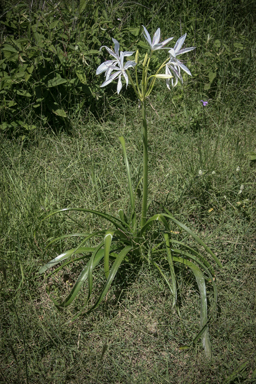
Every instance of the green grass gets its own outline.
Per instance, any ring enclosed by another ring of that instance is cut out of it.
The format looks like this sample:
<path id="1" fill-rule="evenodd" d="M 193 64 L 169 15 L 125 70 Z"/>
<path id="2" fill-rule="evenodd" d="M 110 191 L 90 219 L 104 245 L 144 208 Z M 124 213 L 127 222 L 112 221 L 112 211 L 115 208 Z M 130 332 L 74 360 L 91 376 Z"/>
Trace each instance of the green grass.
<path id="1" fill-rule="evenodd" d="M 149 189 L 150 213 L 158 212 L 163 206 L 197 233 L 222 261 L 223 268 L 217 270 L 218 305 L 217 312 L 213 310 L 213 295 L 209 287 L 210 334 L 213 356 L 211 361 L 206 361 L 200 341 L 188 348 L 198 333 L 200 318 L 199 294 L 190 270 L 177 269 L 179 314 L 173 310 L 169 290 L 155 270 L 145 265 L 140 268 L 123 265 L 111 290 L 97 310 L 88 316 L 82 315 L 73 323 L 68 323 L 82 306 L 87 293 L 85 287 L 72 306 L 58 311 L 49 297 L 63 298 L 68 293 L 79 274 L 79 266 L 69 267 L 47 280 L 38 273 L 40 266 L 76 243 L 71 239 L 46 247 L 47 239 L 77 230 L 82 224 L 85 231 L 104 229 L 104 222 L 90 215 L 58 215 L 42 222 L 42 218 L 55 209 L 70 207 L 81 207 L 101 210 L 116 215 L 119 209 L 128 206 L 127 181 L 119 136 L 125 137 L 134 185 L 141 179 L 140 111 L 129 90 L 122 93 L 119 101 L 112 104 L 110 97 L 98 117 L 88 114 L 71 120 L 72 132 L 55 134 L 40 128 L 25 139 L 2 136 L 0 146 L 0 287 L 1 291 L 0 314 L 0 381 L 4 383 L 114 383 L 155 383 L 256 383 L 256 338 L 255 334 L 256 302 L 256 232 L 255 228 L 256 200 L 256 164 L 245 153 L 256 151 L 255 79 L 255 44 L 243 52 L 243 62 L 238 65 L 239 60 L 228 61 L 239 56 L 233 43 L 243 35 L 245 45 L 255 37 L 255 29 L 248 30 L 252 14 L 241 9 L 241 24 L 233 25 L 237 9 L 229 13 L 229 2 L 208 10 L 210 16 L 215 12 L 215 20 L 208 19 L 206 4 L 201 16 L 205 23 L 196 25 L 192 17 L 196 9 L 183 2 L 180 10 L 176 7 L 162 11 L 182 18 L 172 25 L 178 34 L 180 25 L 185 25 L 191 33 L 196 26 L 195 44 L 199 47 L 196 56 L 191 55 L 191 72 L 195 76 L 170 93 L 160 81 L 151 97 L 148 112 L 149 144 Z M 216 79 L 209 90 L 203 90 L 208 78 L 207 70 L 200 62 L 208 31 L 212 36 L 212 40 L 221 39 L 229 44 L 232 56 L 222 56 Z M 92 302 L 100 291 L 103 280 L 98 276 L 94 281 L 95 291 Z M 135 23 L 144 17 L 140 9 L 133 14 Z M 174 239 L 182 239 L 185 235 L 173 227 Z M 151 26 L 161 20 L 161 11 L 153 20 Z M 209 100 L 209 105 L 203 109 L 200 99 Z M 162 21 L 161 28 L 169 31 L 169 27 Z M 225 19 L 223 8 L 230 17 Z"/>

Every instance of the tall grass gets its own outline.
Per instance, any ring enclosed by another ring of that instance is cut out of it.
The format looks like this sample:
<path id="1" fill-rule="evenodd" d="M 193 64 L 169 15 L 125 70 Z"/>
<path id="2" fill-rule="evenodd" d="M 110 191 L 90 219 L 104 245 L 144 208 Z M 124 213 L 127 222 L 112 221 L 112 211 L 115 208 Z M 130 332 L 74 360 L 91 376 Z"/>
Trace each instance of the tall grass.
<path id="1" fill-rule="evenodd" d="M 72 239 L 45 249 L 45 240 L 77 229 L 78 225 L 84 225 L 85 230 L 102 229 L 100 221 L 91 216 L 52 217 L 48 222 L 40 220 L 50 211 L 68 206 L 87 207 L 114 214 L 128 203 L 126 192 L 127 188 L 121 149 L 116 138 L 125 135 L 135 185 L 139 182 L 141 175 L 140 162 L 141 144 L 135 139 L 140 133 L 140 112 L 137 101 L 127 92 L 122 104 L 108 94 L 97 116 L 89 113 L 71 116 L 72 131 L 55 134 L 39 127 L 25 138 L 15 138 L 2 134 L 0 156 L 1 162 L 0 185 L 0 221 L 1 331 L 0 376 L 3 383 L 79 383 L 232 383 L 254 383 L 256 375 L 255 346 L 255 310 L 256 306 L 255 287 L 255 232 L 256 174 L 255 163 L 245 154 L 256 150 L 255 122 L 255 28 L 253 22 L 254 2 L 211 2 L 198 3 L 186 1 L 156 4 L 142 3 L 145 7 L 123 3 L 119 10 L 121 16 L 128 19 L 129 25 L 135 27 L 142 23 L 152 30 L 159 26 L 164 38 L 170 35 L 180 36 L 180 32 L 190 32 L 187 45 L 197 45 L 196 55 L 191 55 L 193 77 L 171 94 L 159 83 L 157 91 L 150 97 L 149 132 L 150 201 L 152 214 L 164 205 L 179 219 L 193 227 L 220 258 L 224 266 L 216 277 L 218 292 L 218 314 L 213 311 L 213 301 L 210 294 L 210 326 L 213 354 L 212 361 L 206 363 L 200 343 L 191 344 L 198 331 L 199 317 L 199 296 L 190 273 L 177 270 L 180 315 L 172 310 L 168 289 L 153 270 L 123 267 L 116 284 L 96 312 L 66 326 L 67 321 L 73 318 L 83 301 L 81 294 L 74 305 L 65 311 L 56 310 L 50 299 L 50 294 L 64 296 L 71 288 L 79 272 L 75 267 L 50 278 L 48 288 L 45 280 L 37 274 L 40 266 L 72 244 Z M 208 106 L 203 108 L 200 99 L 208 100 Z M 102 281 L 93 282 L 99 290 Z M 174 233 L 178 241 L 182 233 Z"/>

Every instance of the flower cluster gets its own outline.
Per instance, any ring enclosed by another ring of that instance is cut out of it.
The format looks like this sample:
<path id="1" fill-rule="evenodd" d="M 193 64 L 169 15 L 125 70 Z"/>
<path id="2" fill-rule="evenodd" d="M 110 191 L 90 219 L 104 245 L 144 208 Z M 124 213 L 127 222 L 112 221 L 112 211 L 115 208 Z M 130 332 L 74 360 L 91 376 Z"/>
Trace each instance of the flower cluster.
<path id="1" fill-rule="evenodd" d="M 179 38 L 173 48 L 164 47 L 174 38 L 172 37 L 167 39 L 160 43 L 160 36 L 161 32 L 159 27 L 154 35 L 152 40 L 146 28 L 143 25 L 144 31 L 144 36 L 151 49 L 151 52 L 162 49 L 167 49 L 170 56 L 169 60 L 165 65 L 165 75 L 160 75 L 167 80 L 166 81 L 167 88 L 170 89 L 170 79 L 172 86 L 176 87 L 179 80 L 183 83 L 183 79 L 181 75 L 181 69 L 191 76 L 189 69 L 176 57 L 182 54 L 186 53 L 195 49 L 195 47 L 183 48 L 182 47 L 186 38 L 186 34 Z M 103 46 L 99 49 L 105 48 L 114 59 L 115 60 L 108 60 L 103 63 L 97 68 L 96 75 L 98 75 L 105 72 L 105 80 L 101 86 L 104 87 L 109 84 L 118 77 L 117 92 L 119 94 L 122 88 L 122 82 L 121 77 L 123 76 L 126 83 L 126 87 L 128 86 L 129 80 L 128 76 L 126 72 L 128 69 L 136 66 L 135 61 L 127 61 L 124 65 L 124 58 L 133 55 L 135 51 L 124 51 L 126 52 L 119 51 L 120 46 L 117 40 L 113 38 L 112 40 L 114 44 L 114 51 L 106 46 Z"/>
<path id="2" fill-rule="evenodd" d="M 102 88 L 112 82 L 114 79 L 118 77 L 117 93 L 119 94 L 121 90 L 122 86 L 121 77 L 123 75 L 126 82 L 126 87 L 128 84 L 128 77 L 125 71 L 129 68 L 134 66 L 137 64 L 133 61 L 127 61 L 124 66 L 124 57 L 127 57 L 133 55 L 134 51 L 129 52 L 127 51 L 119 53 L 119 45 L 118 41 L 113 38 L 114 46 L 114 52 L 106 46 L 101 47 L 100 49 L 105 47 L 111 56 L 113 56 L 116 60 L 109 60 L 103 63 L 97 68 L 96 75 L 100 74 L 103 72 L 105 72 L 106 79 L 101 86 Z M 113 70 L 115 73 L 111 74 Z"/>

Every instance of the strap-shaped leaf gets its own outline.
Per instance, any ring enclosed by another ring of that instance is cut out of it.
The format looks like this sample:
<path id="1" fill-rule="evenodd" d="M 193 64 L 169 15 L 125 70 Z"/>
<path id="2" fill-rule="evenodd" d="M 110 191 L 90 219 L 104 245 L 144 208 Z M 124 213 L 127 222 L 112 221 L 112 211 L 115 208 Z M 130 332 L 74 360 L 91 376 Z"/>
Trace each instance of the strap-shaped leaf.
<path id="1" fill-rule="evenodd" d="M 104 241 L 103 241 L 99 243 L 99 244 L 93 253 L 87 265 L 88 265 L 88 293 L 87 302 L 88 302 L 92 292 L 93 274 L 92 276 L 94 262 L 95 258 L 100 250 L 104 244 Z"/>
<path id="2" fill-rule="evenodd" d="M 48 263 L 39 270 L 39 273 L 43 273 L 44 272 L 49 268 L 62 261 L 70 257 L 74 254 L 79 252 L 87 241 L 93 237 L 94 237 L 100 232 L 95 232 L 89 235 L 84 239 L 82 241 L 77 247 L 71 250 L 65 252 L 58 256 L 54 259 Z M 94 252 L 95 248 L 94 248 L 89 248 L 92 249 Z"/>
<path id="3" fill-rule="evenodd" d="M 153 265 L 157 268 L 163 278 L 167 284 L 169 288 L 173 295 L 173 290 L 171 285 L 170 285 L 168 277 L 165 275 L 161 268 L 157 263 L 153 261 Z"/>
<path id="4" fill-rule="evenodd" d="M 154 221 L 160 221 L 165 226 L 166 230 L 169 230 L 169 226 L 167 221 L 163 215 L 161 214 L 157 214 L 153 216 L 145 223 L 145 224 L 141 229 L 138 234 L 138 236 L 142 236 L 143 234 Z"/>
<path id="5" fill-rule="evenodd" d="M 50 213 L 50 214 L 45 217 L 42 221 L 43 221 L 54 215 L 58 213 L 75 211 L 80 212 L 84 212 L 94 214 L 101 217 L 105 218 L 108 221 L 114 224 L 117 228 L 121 228 L 124 229 L 123 225 L 126 224 L 119 219 L 114 216 L 97 211 L 89 209 L 83 208 L 63 208 L 65 209 L 60 209 Z M 126 225 L 127 227 L 129 226 L 127 225 Z"/>
<path id="6" fill-rule="evenodd" d="M 72 237 L 83 237 L 91 235 L 87 233 L 75 233 L 73 234 L 63 235 L 59 237 L 55 238 L 51 240 L 50 239 L 46 247 L 47 248 L 54 243 L 61 240 Z M 98 232 L 97 233 L 97 234 L 101 233 L 104 231 L 100 231 Z M 95 231 L 94 234 L 96 234 Z"/>
<path id="7" fill-rule="evenodd" d="M 104 239 L 104 270 L 106 278 L 108 278 L 109 272 L 109 257 L 110 249 L 113 237 L 114 232 L 112 231 L 107 231 L 105 236 Z"/>
<path id="8" fill-rule="evenodd" d="M 174 257 L 173 255 L 173 260 L 185 265 L 190 268 L 193 272 L 196 279 L 200 294 L 201 303 L 200 314 L 200 325 L 201 329 L 204 327 L 208 320 L 207 317 L 207 301 L 206 288 L 204 276 L 203 274 L 197 265 L 185 259 L 179 258 L 181 257 Z M 205 327 L 205 331 L 202 334 L 202 343 L 205 351 L 206 357 L 210 359 L 211 357 L 211 345 L 210 343 L 208 327 Z"/>
<path id="9" fill-rule="evenodd" d="M 66 307 L 70 305 L 76 297 L 88 277 L 88 263 L 83 269 L 78 278 L 75 284 L 69 294 L 64 301 L 60 304 L 54 303 L 58 306 L 62 307 Z M 93 260 L 93 269 L 97 266 L 103 257 L 104 255 L 104 251 L 102 248 L 96 255 Z"/>
<path id="10" fill-rule="evenodd" d="M 199 258 L 209 270 L 213 276 L 215 274 L 213 269 L 209 262 L 198 252 L 192 248 L 182 242 L 172 239 L 172 244 L 177 244 L 185 248 L 186 249 L 195 256 Z"/>
<path id="11" fill-rule="evenodd" d="M 98 306 L 104 298 L 109 290 L 112 283 L 116 275 L 121 264 L 125 258 L 127 254 L 132 248 L 131 246 L 126 246 L 119 254 L 112 266 L 112 267 L 109 273 L 108 279 L 102 292 L 100 296 L 95 304 L 88 312 L 88 313 L 97 308 Z"/>
<path id="12" fill-rule="evenodd" d="M 125 164 L 127 173 L 128 181 L 128 185 L 130 198 L 131 212 L 131 218 L 133 231 L 137 230 L 136 229 L 136 222 L 135 207 L 135 203 L 133 190 L 131 176 L 130 168 L 127 156 L 126 151 L 125 141 L 123 137 L 119 137 L 119 139 L 121 143 L 123 151 L 124 159 Z"/>
<path id="13" fill-rule="evenodd" d="M 44 273 L 47 269 L 51 268 L 55 265 L 71 257 L 72 255 L 80 253 L 89 253 L 94 251 L 95 249 L 96 248 L 86 247 L 81 247 L 71 249 L 59 255 L 43 266 L 39 269 L 39 274 L 40 274 Z"/>
<path id="14" fill-rule="evenodd" d="M 173 308 L 176 304 L 177 300 L 177 290 L 176 277 L 174 269 L 172 253 L 171 252 L 171 248 L 169 236 L 166 232 L 164 235 L 164 237 L 166 244 L 167 258 L 169 265 L 171 274 L 172 284 L 173 302 Z"/>
<path id="15" fill-rule="evenodd" d="M 167 209 L 165 209 L 168 214 L 161 214 L 164 216 L 170 219 L 178 225 L 178 226 L 184 230 L 194 238 L 199 244 L 203 246 L 206 251 L 210 254 L 219 266 L 220 267 L 222 267 L 222 265 L 218 258 L 217 258 L 208 246 L 193 232 L 185 225 L 173 217 Z"/>

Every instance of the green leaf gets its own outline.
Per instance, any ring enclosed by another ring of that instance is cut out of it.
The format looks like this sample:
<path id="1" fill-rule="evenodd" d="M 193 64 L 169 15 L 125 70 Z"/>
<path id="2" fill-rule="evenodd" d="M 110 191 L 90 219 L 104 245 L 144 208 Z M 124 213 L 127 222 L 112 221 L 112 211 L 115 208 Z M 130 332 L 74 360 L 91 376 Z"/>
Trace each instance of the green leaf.
<path id="1" fill-rule="evenodd" d="M 53 29 L 58 25 L 59 21 L 58 19 L 56 20 L 55 20 L 50 24 L 48 28 L 51 29 Z"/>
<path id="2" fill-rule="evenodd" d="M 86 55 L 98 55 L 99 53 L 99 51 L 97 50 L 90 49 L 92 50 L 88 50 L 86 53 Z"/>
<path id="3" fill-rule="evenodd" d="M 163 278 L 167 284 L 169 288 L 173 295 L 173 290 L 169 282 L 169 280 L 160 267 L 157 263 L 153 261 L 153 265 L 157 268 Z"/>
<path id="4" fill-rule="evenodd" d="M 113 237 L 114 232 L 112 231 L 107 231 L 105 236 L 104 239 L 104 269 L 106 278 L 108 278 L 109 272 L 109 257 L 110 249 Z"/>
<path id="5" fill-rule="evenodd" d="M 210 254 L 218 265 L 220 267 L 222 267 L 222 264 L 206 244 L 195 234 L 185 225 L 183 224 L 173 217 L 167 209 L 164 210 L 169 214 L 164 214 L 162 215 L 169 218 L 174 222 L 178 225 L 178 226 L 184 230 L 194 238 L 199 244 L 203 246 L 206 251 Z"/>
<path id="6" fill-rule="evenodd" d="M 77 71 L 76 70 L 76 74 L 78 78 L 82 83 L 83 84 L 87 84 L 86 75 L 84 73 Z"/>
<path id="7" fill-rule="evenodd" d="M 18 51 L 12 46 L 8 44 L 5 44 L 3 48 L 2 47 L 2 51 L 5 51 L 13 53 L 18 53 Z"/>
<path id="8" fill-rule="evenodd" d="M 58 306 L 65 307 L 69 306 L 73 301 L 76 297 L 88 277 L 88 263 L 83 269 L 78 278 L 75 284 L 69 294 L 64 301 L 60 304 L 58 304 Z M 94 269 L 99 263 L 103 257 L 104 255 L 104 250 L 100 250 L 96 255 L 93 260 L 93 264 L 92 268 Z"/>
<path id="9" fill-rule="evenodd" d="M 126 246 L 119 254 L 116 259 L 109 273 L 108 279 L 104 288 L 99 298 L 95 304 L 89 311 L 88 313 L 97 308 L 98 306 L 104 298 L 109 290 L 110 287 L 122 262 L 125 258 L 127 254 L 132 248 L 131 246 Z"/>
<path id="10" fill-rule="evenodd" d="M 104 244 L 104 241 L 102 241 L 97 247 L 93 254 L 92 255 L 89 262 L 88 263 L 88 292 L 87 303 L 89 300 L 92 292 L 93 274 L 92 276 L 94 262 L 97 255 L 97 254 L 100 250 Z"/>
<path id="11" fill-rule="evenodd" d="M 88 1 L 89 0 L 80 0 L 79 9 L 79 14 L 81 14 L 85 9 L 87 5 Z"/>
<path id="12" fill-rule="evenodd" d="M 66 118 L 67 116 L 66 112 L 62 109 L 58 109 L 56 110 L 52 110 L 52 112 L 56 115 L 61 117 Z"/>
<path id="13" fill-rule="evenodd" d="M 133 35 L 136 37 L 139 35 L 140 31 L 140 27 L 130 27 L 126 29 L 128 30 L 126 31 L 128 31 Z"/>
<path id="14" fill-rule="evenodd" d="M 87 235 L 87 241 L 90 237 L 98 235 L 100 233 L 104 233 L 104 231 L 100 231 L 92 234 L 84 233 L 77 233 L 65 235 L 63 235 L 59 237 L 49 240 L 49 241 L 46 248 L 47 248 L 52 244 L 58 241 L 69 238 L 74 237 L 86 237 Z"/>
<path id="15" fill-rule="evenodd" d="M 32 97 L 32 95 L 28 92 L 24 90 L 18 90 L 17 93 L 18 95 L 26 97 Z"/>
<path id="16" fill-rule="evenodd" d="M 13 106 L 17 105 L 17 103 L 13 100 L 9 101 L 7 103 L 8 108 L 12 107 Z"/>
<path id="17" fill-rule="evenodd" d="M 211 84 L 216 77 L 217 73 L 215 72 L 210 72 L 208 75 L 209 80 L 210 84 Z"/>
<path id="18" fill-rule="evenodd" d="M 173 303 L 173 307 L 175 307 L 177 300 L 177 292 L 176 277 L 174 269 L 172 253 L 171 254 L 171 249 L 169 237 L 167 233 L 166 234 L 165 232 L 164 237 L 166 244 L 167 258 L 169 265 L 171 274 L 172 284 Z"/>
<path id="19" fill-rule="evenodd" d="M 139 41 L 138 46 L 148 50 L 149 49 L 149 45 L 143 41 Z"/>
<path id="20" fill-rule="evenodd" d="M 8 125 L 5 121 L 4 123 L 0 124 L 0 129 L 3 130 L 4 130 L 8 128 Z"/>
<path id="21" fill-rule="evenodd" d="M 135 207 L 135 203 L 133 189 L 132 185 L 130 169 L 128 160 L 127 156 L 126 151 L 125 141 L 123 137 L 119 137 L 119 139 L 121 143 L 123 151 L 124 159 L 125 164 L 127 173 L 128 180 L 128 184 L 130 199 L 131 211 L 132 227 L 135 232 L 136 229 L 136 220 Z"/>
<path id="22" fill-rule="evenodd" d="M 210 52 L 205 52 L 204 56 L 209 57 L 214 57 L 215 55 Z"/>
<path id="23" fill-rule="evenodd" d="M 210 89 L 211 85 L 212 84 L 208 83 L 204 85 L 204 89 L 205 91 Z"/>
<path id="24" fill-rule="evenodd" d="M 214 45 L 216 48 L 220 48 L 221 46 L 221 44 L 220 39 L 219 41 L 218 39 L 214 41 Z"/>
<path id="25" fill-rule="evenodd" d="M 249 152 L 245 154 L 248 156 L 250 161 L 256 161 L 256 153 L 254 152 Z"/>
<path id="26" fill-rule="evenodd" d="M 123 226 L 124 223 L 119 219 L 111 215 L 103 213 L 102 212 L 89 209 L 81 208 L 63 208 L 65 209 L 60 209 L 53 212 L 46 216 L 43 220 L 45 220 L 54 215 L 58 213 L 75 211 L 80 212 L 84 212 L 94 214 L 101 217 L 105 218 L 108 221 L 112 223 L 118 228 L 124 230 L 126 229 Z"/>
<path id="27" fill-rule="evenodd" d="M 59 77 L 56 77 L 48 81 L 48 86 L 49 88 L 58 86 L 67 82 L 67 80 L 63 78 Z"/>
<path id="28" fill-rule="evenodd" d="M 173 260 L 185 265 L 190 268 L 193 272 L 196 279 L 200 294 L 201 307 L 200 312 L 200 324 L 202 333 L 202 342 L 205 352 L 207 358 L 210 359 L 211 357 L 211 345 L 210 343 L 208 327 L 206 325 L 207 321 L 208 323 L 207 314 L 207 299 L 205 281 L 204 276 L 200 269 L 193 263 L 185 259 L 184 259 L 177 257 L 173 257 Z M 203 332 L 202 328 L 204 328 Z"/>
<path id="29" fill-rule="evenodd" d="M 56 257 L 39 269 L 39 274 L 40 274 L 44 273 L 47 269 L 51 268 L 57 264 L 69 258 L 73 255 L 80 253 L 89 253 L 94 251 L 95 249 L 96 248 L 86 247 L 81 247 L 83 246 L 80 247 L 71 249 L 65 252 L 64 252 Z"/>
<path id="30" fill-rule="evenodd" d="M 166 230 L 169 230 L 169 226 L 168 223 L 162 214 L 157 214 L 153 216 L 152 216 L 141 229 L 138 234 L 139 237 L 143 235 L 143 234 L 151 224 L 155 221 L 160 221 L 165 226 Z"/>
<path id="31" fill-rule="evenodd" d="M 235 44 L 234 42 L 234 47 L 242 50 L 244 48 L 243 44 L 242 44 L 238 42 L 236 42 Z"/>

